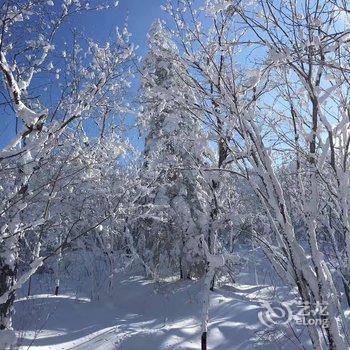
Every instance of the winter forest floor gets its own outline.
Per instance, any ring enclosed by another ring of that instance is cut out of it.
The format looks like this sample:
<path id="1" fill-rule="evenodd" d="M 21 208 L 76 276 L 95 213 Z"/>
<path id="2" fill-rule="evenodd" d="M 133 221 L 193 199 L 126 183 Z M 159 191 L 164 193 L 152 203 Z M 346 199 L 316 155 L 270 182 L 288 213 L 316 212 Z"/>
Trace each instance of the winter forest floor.
<path id="1" fill-rule="evenodd" d="M 64 294 L 56 297 L 48 294 L 36 294 L 29 298 L 21 298 L 16 303 L 16 311 L 14 326 L 21 338 L 20 349 L 47 350 L 71 349 L 80 350 L 110 350 L 114 349 L 133 350 L 143 349 L 147 350 L 168 349 L 200 349 L 201 281 L 172 281 L 157 283 L 138 277 L 129 277 L 121 274 L 111 300 L 95 301 L 72 294 Z M 238 283 L 232 285 L 223 285 L 211 294 L 210 320 L 208 342 L 208 349 L 222 350 L 267 349 L 309 349 L 307 342 L 302 341 L 304 347 L 297 343 L 293 332 L 301 332 L 301 339 L 306 331 L 293 329 L 288 326 L 283 329 L 269 329 L 259 321 L 258 312 L 262 310 L 261 303 L 263 299 L 286 297 L 290 291 L 284 287 L 270 287 L 266 285 L 257 285 Z"/>

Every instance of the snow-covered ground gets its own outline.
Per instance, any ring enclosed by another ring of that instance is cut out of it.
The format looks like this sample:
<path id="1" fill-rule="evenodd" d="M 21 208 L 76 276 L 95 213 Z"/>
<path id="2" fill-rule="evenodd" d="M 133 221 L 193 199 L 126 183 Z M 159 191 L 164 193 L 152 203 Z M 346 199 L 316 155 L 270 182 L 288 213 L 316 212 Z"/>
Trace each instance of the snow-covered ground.
<path id="1" fill-rule="evenodd" d="M 45 294 L 38 294 L 28 298 L 22 298 L 17 301 L 14 325 L 21 339 L 21 349 L 46 350 L 74 349 L 79 350 L 108 350 L 121 349 L 125 350 L 192 349 L 200 349 L 201 281 L 172 281 L 157 283 L 138 277 L 129 277 L 121 274 L 112 299 L 108 301 L 98 302 L 68 294 L 56 296 Z M 288 328 L 284 335 L 280 336 L 278 331 L 271 331 L 259 322 L 258 313 L 261 309 L 261 300 L 270 297 L 272 293 L 286 294 L 286 289 L 282 287 L 276 289 L 271 287 L 239 284 L 223 286 L 211 294 L 210 320 L 208 341 L 209 349 L 222 350 L 264 349 L 268 350 L 279 349 L 300 349 L 300 345 L 294 344 L 289 338 L 293 339 L 292 330 L 288 336 Z"/>

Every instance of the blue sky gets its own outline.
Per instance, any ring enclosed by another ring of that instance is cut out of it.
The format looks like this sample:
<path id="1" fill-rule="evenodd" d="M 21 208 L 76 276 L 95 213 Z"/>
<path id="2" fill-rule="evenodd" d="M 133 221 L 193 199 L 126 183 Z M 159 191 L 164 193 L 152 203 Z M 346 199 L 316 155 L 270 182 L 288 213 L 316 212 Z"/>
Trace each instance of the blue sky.
<path id="1" fill-rule="evenodd" d="M 160 8 L 161 5 L 165 3 L 165 0 L 119 0 L 119 4 L 117 7 L 110 10 L 97 13 L 95 12 L 85 13 L 74 20 L 74 24 L 77 28 L 82 30 L 89 36 L 101 40 L 107 40 L 110 32 L 114 30 L 116 26 L 122 27 L 125 23 L 125 19 L 128 18 L 127 22 L 129 29 L 132 34 L 133 42 L 140 47 L 139 54 L 145 54 L 147 47 L 146 35 L 153 21 L 160 17 L 163 17 L 163 12 Z"/>
<path id="2" fill-rule="evenodd" d="M 127 19 L 128 28 L 132 35 L 131 40 L 134 44 L 138 46 L 137 55 L 142 56 L 147 52 L 147 33 L 152 23 L 158 18 L 164 17 L 164 14 L 160 7 L 167 0 L 120 0 L 118 6 L 109 10 L 97 12 L 86 12 L 71 19 L 65 26 L 65 28 L 57 35 L 68 35 L 69 31 L 68 29 L 73 27 L 87 36 L 102 42 L 106 41 L 114 31 L 117 26 L 123 27 Z M 11 141 L 15 134 L 15 120 L 14 116 L 1 110 L 2 118 L 0 125 L 0 148 L 4 147 Z M 136 93 L 138 86 L 138 81 L 136 78 L 132 87 L 132 94 Z M 135 143 L 143 143 L 135 138 L 138 136 L 135 133 L 131 135 Z"/>
<path id="3" fill-rule="evenodd" d="M 144 56 L 147 52 L 147 34 L 153 22 L 158 18 L 164 18 L 165 14 L 160 5 L 166 4 L 166 0 L 120 0 L 118 6 L 111 10 L 98 13 L 86 13 L 79 17 L 78 28 L 84 31 L 87 36 L 92 37 L 102 42 L 108 40 L 108 36 L 114 31 L 116 26 L 122 27 L 126 21 L 129 30 L 132 35 L 131 40 L 138 47 L 137 52 L 137 56 Z M 144 140 L 139 138 L 139 134 L 136 129 L 132 129 L 127 135 L 138 149 L 142 149 Z M 130 100 L 136 95 L 139 84 L 138 76 L 134 79 L 130 94 Z M 133 124 L 133 118 L 131 115 L 128 119 L 130 124 Z"/>

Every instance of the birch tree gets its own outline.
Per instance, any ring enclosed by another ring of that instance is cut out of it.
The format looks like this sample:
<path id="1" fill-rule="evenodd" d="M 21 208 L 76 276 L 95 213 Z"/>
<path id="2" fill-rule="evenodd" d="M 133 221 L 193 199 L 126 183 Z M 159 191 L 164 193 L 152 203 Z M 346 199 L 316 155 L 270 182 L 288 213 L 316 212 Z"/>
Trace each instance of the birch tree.
<path id="1" fill-rule="evenodd" d="M 313 345 L 317 350 L 328 346 L 335 349 L 346 348 L 347 329 L 334 278 L 319 246 L 318 236 L 321 211 L 320 180 L 318 170 L 326 158 L 324 151 L 325 138 L 320 124 L 329 125 L 321 106 L 325 105 L 337 88 L 338 82 L 322 81 L 327 60 L 331 66 L 334 59 L 321 49 L 314 50 L 321 47 L 317 42 L 327 41 L 327 46 L 337 35 L 334 15 L 338 13 L 331 4 L 320 2 L 314 5 L 306 1 L 301 6 L 283 2 L 264 1 L 245 4 L 238 2 L 217 1 L 208 3 L 199 10 L 189 2 L 179 2 L 178 8 L 169 3 L 166 8 L 173 18 L 175 25 L 174 35 L 183 53 L 173 58 L 185 67 L 183 71 L 191 74 L 192 81 L 187 80 L 200 102 L 188 108 L 196 112 L 199 119 L 206 115 L 205 125 L 211 127 L 214 132 L 219 132 L 218 125 L 212 121 L 220 108 L 221 112 L 220 119 L 229 134 L 226 140 L 232 165 L 225 170 L 235 176 L 244 177 L 255 192 L 270 220 L 271 230 L 267 236 L 258 238 L 262 247 L 277 271 L 287 282 L 296 287 L 302 301 L 309 304 L 321 303 L 327 305 L 329 328 L 319 330 L 310 322 L 308 328 Z M 282 106 L 281 89 L 292 90 L 298 85 L 300 90 L 293 97 L 306 96 L 302 117 L 297 112 L 299 124 L 303 131 L 293 136 L 299 157 L 303 157 L 306 172 L 298 186 L 298 193 L 306 231 L 307 247 L 297 238 L 292 217 L 293 208 L 288 204 L 285 189 L 276 171 L 281 154 L 290 147 L 291 139 L 285 128 L 293 124 L 293 114 L 296 109 L 292 104 L 288 115 Z M 255 60 L 245 61 L 239 58 L 246 57 L 252 52 L 257 52 Z M 280 72 L 289 74 L 280 85 Z M 220 23 L 224 23 L 225 31 L 219 32 Z M 323 342 L 322 332 L 327 336 L 327 344 Z M 218 45 L 218 37 L 221 38 L 222 45 Z M 222 57 L 222 61 L 217 62 L 217 57 Z"/>
<path id="2" fill-rule="evenodd" d="M 27 221 L 23 221 L 25 216 L 23 212 L 30 204 L 35 194 L 35 189 L 31 187 L 41 164 L 50 162 L 50 158 L 60 144 L 60 139 L 69 128 L 81 127 L 84 119 L 93 118 L 102 126 L 110 114 L 121 109 L 121 98 L 117 103 L 115 96 L 122 93 L 127 85 L 127 78 L 131 73 L 127 67 L 133 56 L 133 49 L 126 29 L 116 33 L 115 42 L 99 45 L 91 40 L 79 41 L 73 36 L 71 46 L 68 42 L 64 51 L 58 53 L 55 47 L 56 34 L 68 17 L 83 11 L 106 9 L 104 5 L 90 5 L 86 2 L 72 1 L 66 0 L 60 6 L 51 1 L 39 1 L 19 3 L 12 1 L 3 2 L 0 9 L 1 27 L 0 50 L 0 67 L 6 100 L 11 107 L 20 128 L 15 138 L 0 152 L 1 172 L 11 174 L 6 181 L 7 192 L 3 194 L 2 204 L 0 262 L 1 266 L 0 283 L 0 328 L 4 334 L 11 329 L 11 315 L 15 292 L 37 269 L 42 264 L 43 258 L 40 254 L 40 245 L 37 246 L 38 251 L 25 272 L 18 276 L 17 272 L 20 241 L 24 238 L 27 230 L 39 230 L 47 219 L 44 211 L 36 217 L 27 216 Z M 50 105 L 44 91 L 37 96 L 37 90 L 33 88 L 35 81 L 47 82 L 54 78 L 55 94 L 58 98 Z"/>

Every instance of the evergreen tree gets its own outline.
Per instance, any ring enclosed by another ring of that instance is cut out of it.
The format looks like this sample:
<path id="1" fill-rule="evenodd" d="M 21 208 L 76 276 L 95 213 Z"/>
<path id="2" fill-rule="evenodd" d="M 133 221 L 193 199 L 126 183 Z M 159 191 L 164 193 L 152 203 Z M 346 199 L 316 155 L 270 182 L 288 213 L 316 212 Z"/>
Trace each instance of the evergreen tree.
<path id="1" fill-rule="evenodd" d="M 196 98 L 189 93 L 188 85 L 182 78 L 184 72 L 180 73 L 181 67 L 177 62 L 178 52 L 176 46 L 172 41 L 169 33 L 164 27 L 160 20 L 153 24 L 149 36 L 149 53 L 144 62 L 142 80 L 142 92 L 141 96 L 143 107 L 140 117 L 141 128 L 145 136 L 144 165 L 149 177 L 155 172 L 159 174 L 160 185 L 157 189 L 152 199 L 154 204 L 159 205 L 166 209 L 167 223 L 160 228 L 149 226 L 151 234 L 148 245 L 161 244 L 166 244 L 170 260 L 177 259 L 181 277 L 188 277 L 197 268 L 199 273 L 203 274 L 203 254 L 201 253 L 199 236 L 206 234 L 207 226 L 207 189 L 202 174 L 197 170 L 205 163 L 206 138 L 196 118 L 187 110 L 180 106 L 185 106 Z"/>

